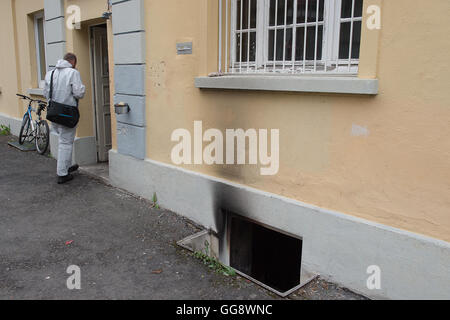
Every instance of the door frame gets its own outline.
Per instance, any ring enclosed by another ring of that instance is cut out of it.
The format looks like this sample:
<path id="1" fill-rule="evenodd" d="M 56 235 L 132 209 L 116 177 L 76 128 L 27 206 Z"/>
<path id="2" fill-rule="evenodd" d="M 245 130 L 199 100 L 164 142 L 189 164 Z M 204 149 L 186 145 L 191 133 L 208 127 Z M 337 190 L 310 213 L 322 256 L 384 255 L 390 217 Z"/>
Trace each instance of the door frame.
<path id="1" fill-rule="evenodd" d="M 93 122 L 93 126 L 95 134 L 96 154 L 96 162 L 99 163 L 99 138 L 98 123 L 97 119 L 98 115 L 97 97 L 96 76 L 95 64 L 94 62 L 95 56 L 94 52 L 95 48 L 93 31 L 94 27 L 105 26 L 108 34 L 108 27 L 106 22 L 101 22 L 99 23 L 95 23 L 88 26 L 89 46 L 90 67 L 92 90 Z M 110 90 L 110 101 L 112 101 L 111 92 Z M 108 56 L 109 58 L 109 51 Z M 112 137 L 112 131 L 111 134 Z"/>

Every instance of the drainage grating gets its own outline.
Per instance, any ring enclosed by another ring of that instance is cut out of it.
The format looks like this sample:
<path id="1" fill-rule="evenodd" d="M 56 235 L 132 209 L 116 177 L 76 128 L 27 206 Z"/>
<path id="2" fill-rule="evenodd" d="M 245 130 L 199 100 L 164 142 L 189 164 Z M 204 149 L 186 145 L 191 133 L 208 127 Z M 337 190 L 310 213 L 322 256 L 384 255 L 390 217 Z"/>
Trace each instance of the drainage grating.
<path id="1" fill-rule="evenodd" d="M 8 145 L 17 149 L 24 152 L 35 151 L 36 151 L 36 147 L 34 143 L 25 142 L 23 145 L 20 145 L 18 141 L 10 141 L 12 142 L 8 142 Z"/>

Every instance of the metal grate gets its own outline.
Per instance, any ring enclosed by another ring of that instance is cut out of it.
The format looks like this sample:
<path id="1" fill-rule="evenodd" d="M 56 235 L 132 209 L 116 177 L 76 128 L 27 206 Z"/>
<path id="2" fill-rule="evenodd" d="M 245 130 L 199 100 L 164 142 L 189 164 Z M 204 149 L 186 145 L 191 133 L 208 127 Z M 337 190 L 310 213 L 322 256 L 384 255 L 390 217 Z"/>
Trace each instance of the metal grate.
<path id="1" fill-rule="evenodd" d="M 306 73 L 345 74 L 357 74 L 358 68 L 362 21 L 363 0 L 219 0 L 219 72 L 227 74 L 254 73 L 300 74 Z"/>

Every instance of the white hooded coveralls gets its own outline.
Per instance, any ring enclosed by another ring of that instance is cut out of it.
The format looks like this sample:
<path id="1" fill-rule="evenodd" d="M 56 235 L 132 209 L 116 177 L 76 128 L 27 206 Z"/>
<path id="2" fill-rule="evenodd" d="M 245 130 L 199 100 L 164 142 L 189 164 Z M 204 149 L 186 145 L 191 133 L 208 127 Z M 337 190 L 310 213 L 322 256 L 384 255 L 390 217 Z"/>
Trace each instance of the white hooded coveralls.
<path id="1" fill-rule="evenodd" d="M 85 87 L 82 82 L 80 74 L 67 60 L 59 60 L 56 66 L 53 78 L 53 101 L 63 104 L 77 107 L 78 105 L 77 100 L 83 98 L 85 94 Z M 52 130 L 58 135 L 59 139 L 57 171 L 58 176 L 68 176 L 68 170 L 72 164 L 72 158 L 74 139 L 75 141 L 76 128 L 69 128 L 52 122 Z M 53 69 L 46 74 L 45 81 L 44 95 L 48 101 L 50 94 L 50 87 L 51 77 Z"/>

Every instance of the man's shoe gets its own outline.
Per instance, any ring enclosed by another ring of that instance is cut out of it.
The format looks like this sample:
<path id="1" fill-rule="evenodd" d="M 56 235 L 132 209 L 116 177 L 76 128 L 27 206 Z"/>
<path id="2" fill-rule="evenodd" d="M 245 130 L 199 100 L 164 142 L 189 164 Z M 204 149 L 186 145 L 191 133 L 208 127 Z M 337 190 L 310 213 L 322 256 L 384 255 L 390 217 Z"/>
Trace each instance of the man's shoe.
<path id="1" fill-rule="evenodd" d="M 57 183 L 59 184 L 63 184 L 68 182 L 74 179 L 73 175 L 69 174 L 66 176 L 59 176 L 58 179 Z"/>
<path id="2" fill-rule="evenodd" d="M 75 172 L 79 169 L 79 165 L 77 164 L 76 164 L 72 166 L 68 169 L 69 174 Z"/>

